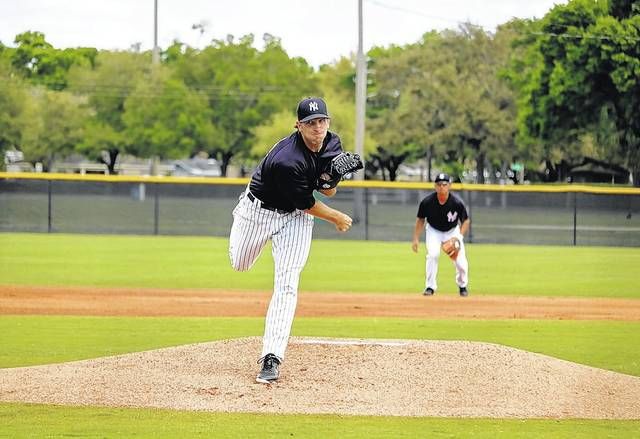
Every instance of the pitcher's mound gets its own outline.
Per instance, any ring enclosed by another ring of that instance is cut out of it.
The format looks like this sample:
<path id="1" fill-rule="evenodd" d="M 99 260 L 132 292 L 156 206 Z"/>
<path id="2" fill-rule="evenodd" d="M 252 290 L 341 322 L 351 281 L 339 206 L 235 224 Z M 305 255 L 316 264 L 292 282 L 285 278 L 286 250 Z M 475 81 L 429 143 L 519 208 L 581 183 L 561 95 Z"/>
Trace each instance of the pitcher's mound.
<path id="1" fill-rule="evenodd" d="M 271 386 L 255 383 L 262 340 L 255 337 L 233 340 L 189 345 L 104 358 L 51 365 L 0 370 L 0 401 L 124 407 L 144 407 L 227 412 L 308 413 L 447 417 L 640 419 L 640 378 L 585 366 L 494 344 L 456 341 L 370 340 L 291 338 L 280 380 Z"/>

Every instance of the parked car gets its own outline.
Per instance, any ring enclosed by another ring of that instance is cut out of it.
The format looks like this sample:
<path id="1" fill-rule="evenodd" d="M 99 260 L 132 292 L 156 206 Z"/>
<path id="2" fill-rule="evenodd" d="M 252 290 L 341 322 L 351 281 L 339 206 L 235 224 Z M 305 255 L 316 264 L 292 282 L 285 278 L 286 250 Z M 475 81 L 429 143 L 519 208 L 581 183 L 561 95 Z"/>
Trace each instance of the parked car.
<path id="1" fill-rule="evenodd" d="M 222 175 L 221 168 L 217 160 L 213 159 L 190 159 L 188 160 L 181 160 L 173 162 L 170 174 L 173 176 L 202 177 L 219 177 Z"/>

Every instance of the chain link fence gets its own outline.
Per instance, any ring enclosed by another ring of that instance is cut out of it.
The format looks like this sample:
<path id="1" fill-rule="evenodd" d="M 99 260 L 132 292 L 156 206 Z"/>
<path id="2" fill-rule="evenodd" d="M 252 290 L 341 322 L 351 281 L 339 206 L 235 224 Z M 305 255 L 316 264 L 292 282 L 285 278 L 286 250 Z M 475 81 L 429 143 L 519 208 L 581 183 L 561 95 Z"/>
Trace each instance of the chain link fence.
<path id="1" fill-rule="evenodd" d="M 69 174 L 0 174 L 0 232 L 76 233 L 101 234 L 176 235 L 228 236 L 232 220 L 231 212 L 248 181 L 241 179 L 212 179 L 81 176 Z M 454 185 L 452 191 L 463 199 L 470 213 L 471 227 L 468 242 L 477 243 L 613 246 L 640 247 L 640 190 L 631 188 L 618 189 L 581 186 L 529 186 Z M 411 241 L 419 201 L 433 190 L 432 183 L 343 182 L 336 196 L 324 202 L 354 217 L 354 227 L 346 234 L 338 234 L 332 224 L 317 219 L 314 233 L 316 238 L 392 241 Z"/>

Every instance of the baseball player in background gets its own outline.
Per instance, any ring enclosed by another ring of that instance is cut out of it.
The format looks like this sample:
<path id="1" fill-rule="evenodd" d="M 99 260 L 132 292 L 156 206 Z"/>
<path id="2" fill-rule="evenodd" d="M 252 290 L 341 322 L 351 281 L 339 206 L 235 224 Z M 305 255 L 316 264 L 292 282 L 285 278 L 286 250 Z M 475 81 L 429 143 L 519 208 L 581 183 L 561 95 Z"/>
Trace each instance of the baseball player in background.
<path id="1" fill-rule="evenodd" d="M 261 359 L 257 361 L 263 365 L 255 381 L 268 384 L 278 379 L 280 365 L 284 358 L 296 307 L 299 279 L 310 252 L 314 216 L 333 223 L 338 232 L 347 232 L 352 225 L 352 218 L 314 198 L 313 191 L 317 190 L 330 198 L 336 193 L 336 186 L 341 176 L 330 182 L 327 172 L 335 158 L 349 153 L 343 153 L 340 137 L 329 130 L 330 119 L 326 104 L 321 98 L 308 98 L 299 102 L 297 109 L 296 131 L 276 143 L 258 165 L 245 191 L 240 195 L 238 204 L 233 211 L 233 222 L 230 234 L 229 251 L 232 267 L 241 272 L 251 268 L 270 238 L 272 242 L 272 252 L 275 264 L 273 293 L 266 316 Z"/>
<path id="2" fill-rule="evenodd" d="M 454 263 L 456 274 L 455 280 L 459 288 L 459 294 L 465 298 L 468 294 L 468 265 L 463 238 L 470 226 L 470 221 L 467 210 L 462 200 L 450 192 L 451 179 L 448 174 L 440 173 L 435 180 L 435 192 L 428 195 L 420 202 L 413 235 L 412 248 L 414 252 L 418 251 L 420 236 L 426 225 L 426 244 L 427 248 L 426 265 L 426 286 L 423 294 L 427 296 L 433 295 L 437 289 L 437 281 L 438 263 L 441 249 L 446 252 Z"/>

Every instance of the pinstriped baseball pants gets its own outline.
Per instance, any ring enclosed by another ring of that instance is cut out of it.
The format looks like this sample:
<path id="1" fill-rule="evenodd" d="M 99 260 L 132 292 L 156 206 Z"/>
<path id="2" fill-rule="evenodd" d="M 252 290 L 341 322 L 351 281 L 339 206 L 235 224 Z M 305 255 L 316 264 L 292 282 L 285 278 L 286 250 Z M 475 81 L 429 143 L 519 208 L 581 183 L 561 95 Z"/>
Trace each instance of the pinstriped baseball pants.
<path id="1" fill-rule="evenodd" d="M 313 216 L 299 210 L 289 213 L 279 213 L 261 208 L 259 200 L 251 201 L 243 191 L 233 213 L 233 221 L 229 242 L 229 254 L 232 266 L 235 270 L 245 271 L 251 268 L 261 253 L 268 240 L 272 240 L 272 251 L 274 262 L 274 289 L 265 320 L 262 357 L 271 352 L 283 360 L 295 313 L 300 275 L 306 263 L 310 251 L 314 221 Z"/>

